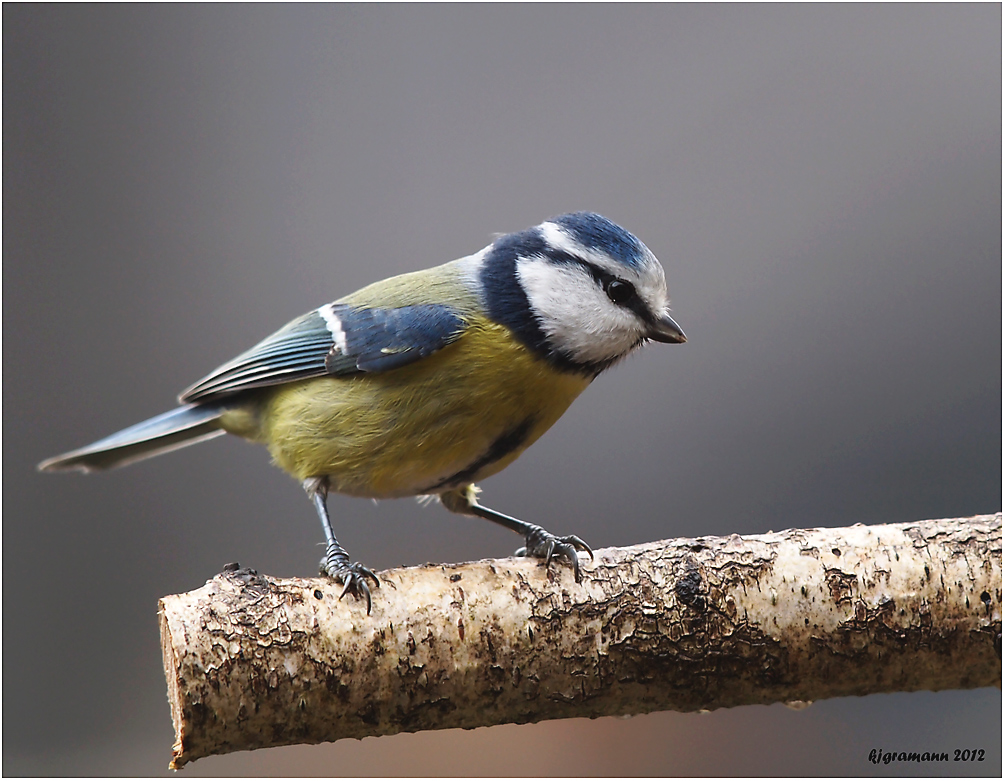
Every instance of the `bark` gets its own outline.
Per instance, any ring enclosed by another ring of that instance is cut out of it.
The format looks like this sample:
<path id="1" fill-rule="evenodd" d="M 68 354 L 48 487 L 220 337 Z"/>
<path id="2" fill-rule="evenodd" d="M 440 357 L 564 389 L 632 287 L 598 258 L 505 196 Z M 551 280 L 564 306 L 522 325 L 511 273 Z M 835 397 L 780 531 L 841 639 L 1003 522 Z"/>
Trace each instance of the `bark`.
<path id="1" fill-rule="evenodd" d="M 583 560 L 583 582 L 576 585 L 568 565 L 515 558 L 383 571 L 370 616 L 363 602 L 339 598 L 340 586 L 324 579 L 274 579 L 245 569 L 223 573 L 195 591 L 162 599 L 159 608 L 164 660 L 176 737 L 172 768 L 214 753 L 424 730 L 671 710 L 688 711 L 783 701 L 796 705 L 817 699 L 882 692 L 1001 686 L 1001 512 L 994 515 L 893 525 L 797 530 L 757 535 L 673 540 L 597 551 L 595 561 Z"/>

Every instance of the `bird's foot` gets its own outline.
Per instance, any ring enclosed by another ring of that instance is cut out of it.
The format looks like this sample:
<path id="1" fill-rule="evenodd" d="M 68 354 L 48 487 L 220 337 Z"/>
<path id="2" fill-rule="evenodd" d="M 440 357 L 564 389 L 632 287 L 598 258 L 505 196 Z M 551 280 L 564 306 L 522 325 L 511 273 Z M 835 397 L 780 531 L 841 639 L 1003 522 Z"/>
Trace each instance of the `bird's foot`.
<path id="1" fill-rule="evenodd" d="M 367 615 L 371 613 L 371 592 L 367 580 L 372 580 L 374 588 L 379 588 L 380 582 L 376 575 L 368 568 L 357 562 L 350 562 L 344 550 L 339 545 L 329 545 L 325 556 L 320 563 L 320 571 L 322 575 L 330 577 L 343 584 L 340 600 L 348 594 L 358 599 L 365 599 L 367 608 Z"/>
<path id="2" fill-rule="evenodd" d="M 544 559 L 547 566 L 554 559 L 564 559 L 572 565 L 576 583 L 582 582 L 577 551 L 581 550 L 586 552 L 593 560 L 593 552 L 589 545 L 576 535 L 557 537 L 539 526 L 528 524 L 529 528 L 525 535 L 525 546 L 516 551 L 515 556 L 530 556 Z"/>

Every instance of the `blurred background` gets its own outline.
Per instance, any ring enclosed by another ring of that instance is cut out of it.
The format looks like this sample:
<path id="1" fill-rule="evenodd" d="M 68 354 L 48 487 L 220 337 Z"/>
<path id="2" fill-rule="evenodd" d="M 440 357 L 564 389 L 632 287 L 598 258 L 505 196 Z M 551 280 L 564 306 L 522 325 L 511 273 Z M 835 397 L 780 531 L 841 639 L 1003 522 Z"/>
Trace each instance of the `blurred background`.
<path id="1" fill-rule="evenodd" d="M 3 765 L 4 774 L 165 775 L 172 739 L 156 622 L 157 598 L 198 587 L 232 560 L 276 576 L 313 575 L 321 553 L 319 524 L 299 485 L 271 466 L 266 451 L 229 437 L 99 476 L 37 474 L 35 463 L 172 407 L 177 392 L 295 316 L 375 280 L 469 254 L 504 233 L 574 209 L 596 210 L 635 232 L 662 260 L 686 346 L 651 346 L 603 376 L 519 462 L 484 484 L 487 504 L 602 547 L 667 538 L 959 516 L 1001 510 L 1002 9 L 1000 5 L 308 5 L 3 5 L 4 308 Z M 831 699 L 798 712 L 779 706 L 407 735 L 246 753 L 198 761 L 181 775 L 1002 774 L 1000 689 Z M 510 555 L 520 542 L 508 531 L 406 500 L 381 502 L 332 497 L 336 531 L 352 555 L 374 568 Z M 945 750 L 985 748 L 983 764 L 913 767 L 871 765 L 869 750 Z"/>

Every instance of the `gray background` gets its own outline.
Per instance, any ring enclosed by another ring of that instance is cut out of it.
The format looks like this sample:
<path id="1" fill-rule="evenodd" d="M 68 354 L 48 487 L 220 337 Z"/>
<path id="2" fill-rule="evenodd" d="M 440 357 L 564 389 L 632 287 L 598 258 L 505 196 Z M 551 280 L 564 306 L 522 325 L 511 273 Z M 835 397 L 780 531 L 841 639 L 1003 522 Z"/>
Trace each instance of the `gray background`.
<path id="1" fill-rule="evenodd" d="M 675 315 L 690 337 L 687 346 L 652 346 L 600 378 L 541 442 L 484 488 L 490 505 L 607 547 L 661 538 L 964 515 L 1001 509 L 1001 5 L 789 6 L 25 6 L 4 4 L 4 344 L 3 769 L 6 774 L 164 774 L 172 738 L 154 615 L 158 596 L 197 587 L 232 560 L 278 575 L 310 575 L 320 555 L 318 523 L 299 486 L 269 464 L 266 451 L 226 438 L 97 477 L 36 474 L 34 463 L 171 407 L 177 391 L 298 314 L 377 279 L 465 255 L 505 232 L 575 208 L 597 210 L 633 230 L 665 262 Z M 233 755 L 192 765 L 195 774 L 846 774 L 1001 773 L 1001 691 L 894 694 L 820 702 L 799 713 L 780 706 L 411 735 Z M 506 531 L 403 500 L 380 503 L 336 497 L 331 502 L 339 535 L 353 555 L 375 568 L 506 555 L 520 542 Z M 985 763 L 919 768 L 869 765 L 869 749 L 950 750 L 986 748 Z"/>

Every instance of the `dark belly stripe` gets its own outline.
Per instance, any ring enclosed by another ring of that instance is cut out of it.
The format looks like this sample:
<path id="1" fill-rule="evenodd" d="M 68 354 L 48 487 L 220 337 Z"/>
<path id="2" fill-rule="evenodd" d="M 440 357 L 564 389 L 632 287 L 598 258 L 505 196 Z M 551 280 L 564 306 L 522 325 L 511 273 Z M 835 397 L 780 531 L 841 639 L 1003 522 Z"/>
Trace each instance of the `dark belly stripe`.
<path id="1" fill-rule="evenodd" d="M 505 457 L 521 446 L 526 440 L 535 422 L 535 418 L 530 416 L 515 427 L 499 436 L 489 447 L 486 452 L 465 468 L 425 490 L 421 493 L 434 493 L 448 487 L 453 487 L 471 482 L 478 473 L 487 466 Z"/>

